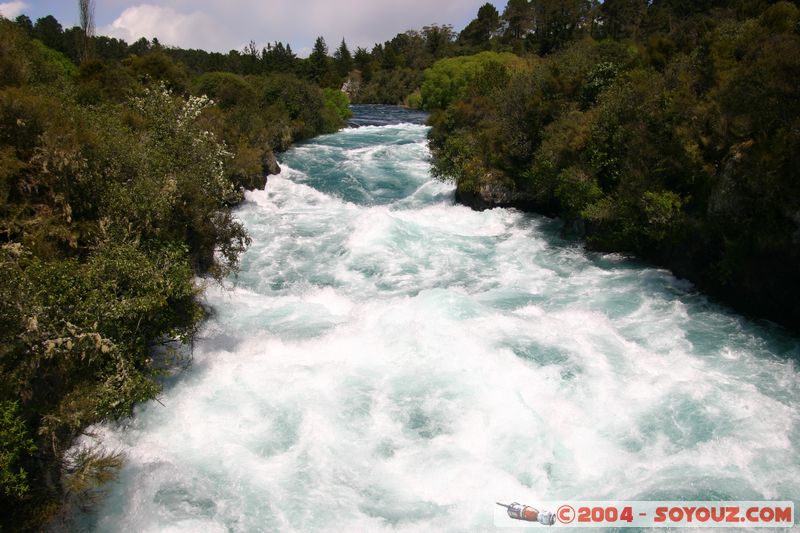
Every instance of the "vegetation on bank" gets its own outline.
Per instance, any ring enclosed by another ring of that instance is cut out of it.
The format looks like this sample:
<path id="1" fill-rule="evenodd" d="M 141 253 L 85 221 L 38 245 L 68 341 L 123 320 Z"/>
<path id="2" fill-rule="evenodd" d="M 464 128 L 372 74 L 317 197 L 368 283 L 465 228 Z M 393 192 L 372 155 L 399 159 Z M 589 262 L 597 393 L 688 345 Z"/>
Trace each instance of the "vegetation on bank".
<path id="1" fill-rule="evenodd" d="M 430 139 L 435 173 L 456 180 L 459 200 L 474 206 L 512 205 L 563 218 L 566 230 L 582 235 L 592 250 L 631 252 L 668 268 L 742 310 L 800 329 L 800 173 L 800 16 L 796 3 L 725 0 L 706 2 L 607 0 L 601 5 L 564 1 L 560 19 L 544 16 L 552 6 L 545 0 L 530 1 L 508 2 L 519 10 L 516 49 L 524 54 L 525 66 L 509 67 L 493 60 L 450 100 L 425 96 L 453 90 L 450 82 L 431 75 L 452 59 L 437 62 L 425 75 L 421 100 L 432 111 Z M 508 37 L 507 33 L 489 36 L 487 47 Z"/>
<path id="2" fill-rule="evenodd" d="M 204 314 L 197 297 L 203 291 L 195 276 L 220 280 L 236 270 L 239 256 L 250 239 L 232 212 L 244 188 L 263 187 L 266 174 L 277 171 L 273 154 L 299 139 L 337 130 L 348 116 L 347 99 L 340 91 L 330 92 L 292 74 L 243 74 L 210 71 L 197 76 L 158 47 L 118 58 L 84 57 L 81 62 L 47 46 L 71 40 L 59 28 L 47 33 L 47 20 L 29 26 L 22 17 L 15 23 L 0 19 L 0 354 L 0 522 L 4 531 L 36 529 L 63 509 L 63 501 L 84 505 L 121 462 L 117 455 L 90 449 L 70 449 L 76 436 L 94 422 L 128 416 L 136 403 L 158 397 L 158 377 L 186 357 L 173 349 L 176 340 L 189 344 Z M 95 37 L 96 50 L 109 40 Z"/>

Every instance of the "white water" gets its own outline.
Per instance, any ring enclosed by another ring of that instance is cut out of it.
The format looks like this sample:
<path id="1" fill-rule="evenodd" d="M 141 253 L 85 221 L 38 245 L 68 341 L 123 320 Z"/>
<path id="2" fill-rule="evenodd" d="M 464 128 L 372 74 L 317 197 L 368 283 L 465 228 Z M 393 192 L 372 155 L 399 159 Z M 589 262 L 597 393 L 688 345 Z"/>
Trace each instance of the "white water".
<path id="1" fill-rule="evenodd" d="M 797 341 L 773 328 L 756 325 L 714 305 L 668 274 L 615 256 L 587 255 L 577 244 L 559 240 L 557 223 L 503 208 L 479 213 L 453 204 L 452 187 L 430 179 L 424 126 L 405 125 L 348 129 L 296 148 L 286 155 L 282 175 L 270 178 L 266 191 L 250 192 L 239 214 L 254 239 L 233 290 L 210 287 L 207 298 L 216 315 L 206 326 L 191 369 L 168 385 L 160 401 L 141 405 L 132 421 L 98 430 L 105 445 L 127 452 L 128 464 L 88 526 L 97 531 L 468 531 L 493 529 L 494 501 L 681 499 L 800 499 L 800 395 Z"/>

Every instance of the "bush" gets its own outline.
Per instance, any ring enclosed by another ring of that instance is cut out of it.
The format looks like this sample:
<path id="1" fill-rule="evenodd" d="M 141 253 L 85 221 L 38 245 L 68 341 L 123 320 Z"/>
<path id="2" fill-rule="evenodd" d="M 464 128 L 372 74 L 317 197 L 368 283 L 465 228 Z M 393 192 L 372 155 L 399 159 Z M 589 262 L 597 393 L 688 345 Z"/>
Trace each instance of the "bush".
<path id="1" fill-rule="evenodd" d="M 464 95 L 464 91 L 477 79 L 481 71 L 494 64 L 510 68 L 521 67 L 524 63 L 519 57 L 510 53 L 482 52 L 475 55 L 450 58 L 440 60 L 424 72 L 424 79 L 421 89 L 421 102 L 422 108 L 427 110 L 444 109 L 454 100 Z"/>
<path id="2" fill-rule="evenodd" d="M 0 401 L 0 489 L 6 497 L 21 498 L 28 494 L 30 488 L 28 484 L 28 474 L 19 464 L 21 460 L 35 451 L 35 447 L 28 434 L 27 428 L 24 422 L 19 416 L 19 407 L 18 402 L 6 401 Z"/>
<path id="3" fill-rule="evenodd" d="M 199 96 L 205 95 L 212 99 L 221 109 L 226 110 L 239 106 L 251 107 L 255 103 L 256 97 L 255 91 L 243 77 L 232 73 L 224 72 L 212 72 L 200 76 L 192 81 L 193 93 Z"/>
<path id="4" fill-rule="evenodd" d="M 349 107 L 350 103 L 349 98 L 346 93 L 338 89 L 324 88 L 323 92 L 326 110 L 333 111 L 338 119 L 337 121 L 329 125 L 328 130 L 333 129 L 333 131 L 337 130 L 342 123 L 353 117 Z"/>

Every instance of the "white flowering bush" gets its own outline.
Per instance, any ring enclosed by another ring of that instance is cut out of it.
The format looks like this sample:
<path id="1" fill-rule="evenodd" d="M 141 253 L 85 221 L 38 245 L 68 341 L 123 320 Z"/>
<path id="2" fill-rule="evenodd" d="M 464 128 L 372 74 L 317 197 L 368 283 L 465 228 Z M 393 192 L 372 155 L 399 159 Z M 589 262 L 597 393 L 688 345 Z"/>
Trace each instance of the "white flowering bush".
<path id="1" fill-rule="evenodd" d="M 130 102 L 133 113 L 125 122 L 105 128 L 120 130 L 117 141 L 110 141 L 106 146 L 105 169 L 115 168 L 114 180 L 104 201 L 108 239 L 150 239 L 187 243 L 194 270 L 220 279 L 236 269 L 239 256 L 250 242 L 243 227 L 232 215 L 230 208 L 241 200 L 241 192 L 230 179 L 228 168 L 232 155 L 223 142 L 200 125 L 200 116 L 214 103 L 205 96 L 177 97 L 162 84 L 158 87 L 145 89 Z"/>
<path id="2" fill-rule="evenodd" d="M 225 174 L 225 165 L 234 155 L 226 149 L 224 142 L 218 140 L 214 134 L 198 127 L 198 119 L 203 111 L 215 104 L 207 96 L 190 96 L 186 99 L 174 96 L 162 82 L 157 88 L 144 90 L 142 95 L 133 99 L 133 107 L 146 119 L 151 140 L 157 144 L 152 148 L 170 151 L 179 168 L 196 172 L 196 179 L 202 180 L 202 185 L 206 194 L 222 203 L 234 203 L 240 199 L 239 193 Z"/>

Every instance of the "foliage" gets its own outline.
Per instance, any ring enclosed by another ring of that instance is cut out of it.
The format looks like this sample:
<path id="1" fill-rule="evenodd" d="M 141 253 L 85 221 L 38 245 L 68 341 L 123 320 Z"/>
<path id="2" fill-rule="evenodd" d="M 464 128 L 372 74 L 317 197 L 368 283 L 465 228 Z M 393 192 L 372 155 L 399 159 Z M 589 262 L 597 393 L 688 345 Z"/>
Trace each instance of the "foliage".
<path id="1" fill-rule="evenodd" d="M 459 41 L 477 47 L 484 47 L 489 45 L 491 38 L 495 36 L 499 33 L 501 26 L 500 15 L 495 6 L 487 2 L 479 8 L 476 18 L 469 23 L 459 35 Z"/>
<path id="2" fill-rule="evenodd" d="M 64 460 L 62 475 L 66 497 L 72 500 L 84 510 L 88 510 L 104 492 L 104 485 L 116 478 L 118 472 L 124 461 L 123 453 L 106 451 L 99 448 L 80 445 L 75 450 L 70 450 Z"/>
<path id="3" fill-rule="evenodd" d="M 398 69 L 380 70 L 372 75 L 370 83 L 363 87 L 357 96 L 356 101 L 362 103 L 376 103 L 401 104 L 408 95 L 417 90 L 421 83 L 423 72 L 408 68 L 396 68 Z"/>
<path id="4" fill-rule="evenodd" d="M 315 42 L 313 49 L 308 59 L 308 71 L 312 80 L 318 83 L 324 84 L 329 81 L 328 74 L 331 68 L 331 61 L 328 55 L 328 47 L 323 37 L 318 37 Z"/>
<path id="5" fill-rule="evenodd" d="M 421 102 L 422 108 L 427 110 L 444 109 L 454 100 L 464 95 L 464 91 L 475 82 L 482 71 L 495 65 L 512 68 L 523 63 L 516 55 L 509 53 L 499 53 L 486 51 L 475 55 L 450 58 L 441 60 L 425 71 L 423 83 L 421 89 Z"/>
<path id="6" fill-rule="evenodd" d="M 795 274 L 800 268 L 800 217 L 797 204 L 800 137 L 798 78 L 800 74 L 800 41 L 797 6 L 789 2 L 763 4 L 724 2 L 683 9 L 667 3 L 607 0 L 598 11 L 564 11 L 571 21 L 596 16 L 604 23 L 592 32 L 597 38 L 580 37 L 562 22 L 541 15 L 554 6 L 547 2 L 509 2 L 504 15 L 507 39 L 523 39 L 527 49 L 549 54 L 529 61 L 530 68 L 511 70 L 506 82 L 486 84 L 486 76 L 472 76 L 435 73 L 441 63 L 453 71 L 465 58 L 446 59 L 429 70 L 422 90 L 423 102 L 437 111 L 430 118 L 434 172 L 456 180 L 459 197 L 494 201 L 485 191 L 501 191 L 517 205 L 562 217 L 566 230 L 578 230 L 592 249 L 632 252 L 670 268 L 718 296 L 747 310 L 799 328 L 800 324 L 800 287 Z"/>
<path id="7" fill-rule="evenodd" d="M 326 109 L 335 113 L 337 120 L 334 121 L 332 125 L 334 131 L 338 129 L 337 125 L 352 117 L 352 113 L 349 108 L 350 103 L 346 93 L 335 89 L 325 88 L 323 91 Z"/>
<path id="8" fill-rule="evenodd" d="M 26 425 L 19 415 L 19 402 L 3 401 L 0 404 L 0 489 L 6 497 L 20 498 L 26 495 L 30 489 L 27 482 L 28 475 L 26 471 L 18 465 L 21 458 L 26 455 L 32 454 L 35 450 L 35 446 L 28 434 Z"/>

